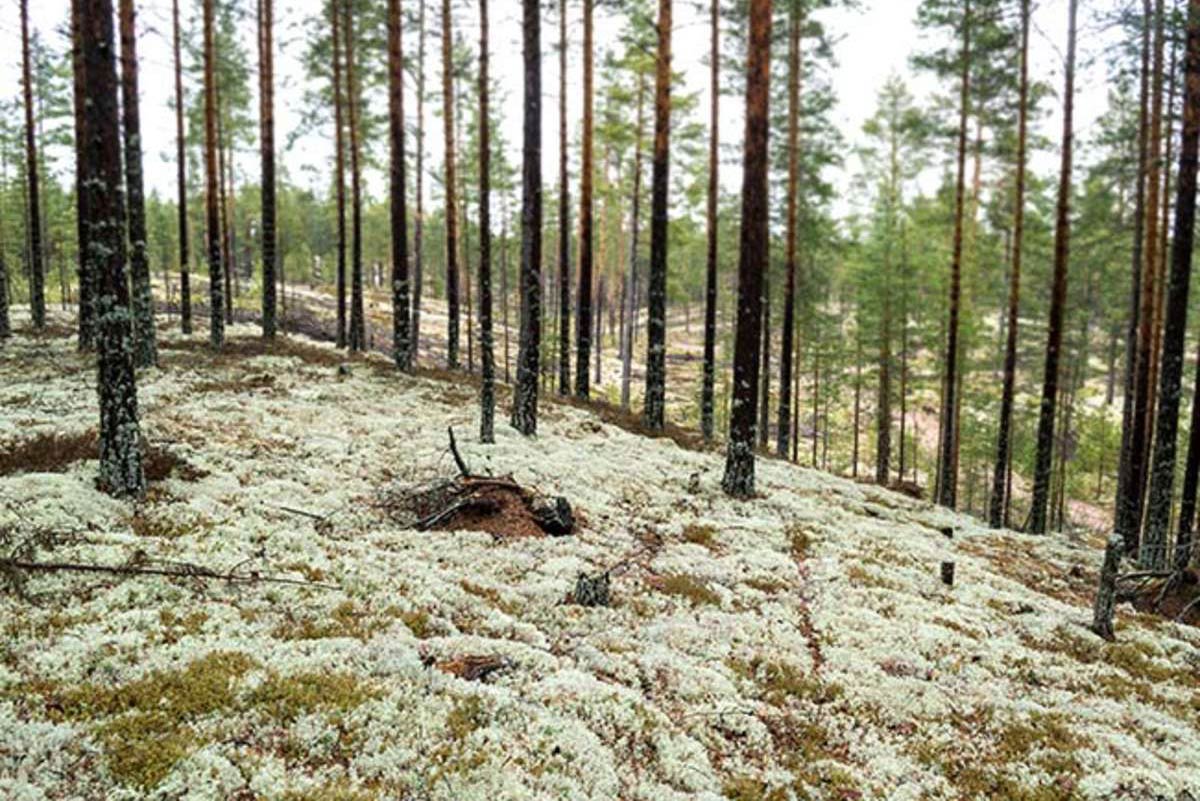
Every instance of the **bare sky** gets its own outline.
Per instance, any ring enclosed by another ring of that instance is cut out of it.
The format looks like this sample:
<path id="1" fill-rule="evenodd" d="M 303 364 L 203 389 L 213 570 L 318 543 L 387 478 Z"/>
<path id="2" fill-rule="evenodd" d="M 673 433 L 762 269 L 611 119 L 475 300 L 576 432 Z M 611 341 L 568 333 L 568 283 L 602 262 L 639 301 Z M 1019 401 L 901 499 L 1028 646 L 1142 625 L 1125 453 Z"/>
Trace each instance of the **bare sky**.
<path id="1" fill-rule="evenodd" d="M 940 88 L 928 76 L 911 74 L 908 56 L 923 44 L 914 22 L 918 0 L 862 0 L 858 9 L 820 11 L 820 17 L 836 41 L 837 66 L 833 77 L 838 104 L 833 117 L 850 144 L 859 141 L 862 122 L 874 111 L 877 91 L 891 72 L 903 76 L 920 102 Z M 174 192 L 174 120 L 168 104 L 173 92 L 170 36 L 171 0 L 140 0 L 138 4 L 142 70 L 142 114 L 148 189 L 170 197 Z M 320 0 L 277 0 L 277 137 L 281 145 L 298 125 L 305 77 L 298 61 L 303 47 L 303 20 L 318 12 Z M 513 163 L 519 161 L 521 81 L 520 1 L 492 0 L 492 68 L 508 97 L 502 105 L 503 129 Z M 1114 38 L 1096 21 L 1121 0 L 1083 0 L 1081 16 L 1080 51 L 1082 70 L 1078 83 L 1076 135 L 1086 141 L 1105 106 L 1108 83 L 1102 54 Z M 674 67 L 685 75 L 689 90 L 698 91 L 707 104 L 708 74 L 703 61 L 708 46 L 706 11 L 693 0 L 675 0 Z M 1067 0 L 1043 0 L 1035 5 L 1030 72 L 1061 90 L 1061 62 L 1066 30 Z M 544 176 L 548 182 L 557 177 L 557 16 L 551 13 L 543 22 Z M 327 132 L 305 137 L 281 157 L 293 181 L 312 180 L 303 166 L 314 166 L 316 176 L 327 176 L 333 150 Z M 20 44 L 17 0 L 2 0 L 10 11 L 0 19 L 0 78 L 14 96 L 19 88 Z M 33 25 L 61 49 L 70 0 L 30 0 Z M 571 4 L 572 59 L 568 69 L 568 111 L 573 124 L 577 123 L 581 100 L 578 53 L 580 26 L 578 4 Z M 721 134 L 725 144 L 741 141 L 741 98 L 722 97 Z M 439 120 L 433 116 L 436 101 L 426 104 L 428 163 L 436 167 L 441 157 Z M 470 43 L 478 41 L 476 4 L 457 3 L 456 19 Z M 597 22 L 597 52 L 613 43 L 621 21 L 600 15 Z M 1052 113 L 1037 123 L 1051 141 L 1057 141 L 1061 120 L 1056 101 Z M 844 168 L 829 175 L 838 187 L 848 188 L 859 163 L 849 157 Z M 1034 154 L 1033 167 L 1046 173 L 1058 169 L 1054 151 Z M 440 60 L 435 39 L 431 43 L 428 90 L 436 90 Z M 257 172 L 255 153 L 241 154 L 237 166 L 253 180 Z M 249 22 L 243 32 L 246 53 L 256 61 L 253 30 Z M 723 166 L 723 185 L 737 187 L 737 164 Z M 838 192 L 837 211 L 844 214 L 855 206 L 848 191 Z M 416 56 L 415 29 L 406 31 L 406 54 Z M 194 0 L 181 0 L 186 26 L 192 20 Z M 368 184 L 375 193 L 383 192 L 383 176 L 371 176 Z M 438 0 L 429 0 L 429 24 L 435 27 Z M 254 0 L 240 0 L 252 18 Z M 410 93 L 406 110 L 413 116 L 416 106 Z M 384 141 L 367 144 L 386 154 Z"/>

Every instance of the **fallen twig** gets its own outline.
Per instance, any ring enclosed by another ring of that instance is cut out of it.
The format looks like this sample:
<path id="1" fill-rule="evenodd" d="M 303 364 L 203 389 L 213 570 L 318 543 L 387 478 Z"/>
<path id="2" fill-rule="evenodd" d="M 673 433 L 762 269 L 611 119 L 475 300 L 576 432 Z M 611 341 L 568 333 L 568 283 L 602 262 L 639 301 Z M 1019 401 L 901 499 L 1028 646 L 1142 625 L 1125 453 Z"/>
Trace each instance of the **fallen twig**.
<path id="1" fill-rule="evenodd" d="M 341 588 L 336 585 L 282 577 L 266 576 L 255 573 L 243 574 L 232 572 L 220 572 L 198 565 L 184 563 L 163 567 L 131 565 L 105 565 L 69 562 L 43 562 L 15 559 L 0 559 L 0 571 L 49 572 L 98 573 L 114 575 L 135 576 L 141 575 L 226 581 L 231 584 L 268 583 L 336 590 Z"/>
<path id="2" fill-rule="evenodd" d="M 461 454 L 458 449 L 452 426 L 448 426 L 449 444 L 450 450 L 458 468 L 463 478 L 471 478 L 472 475 Z"/>

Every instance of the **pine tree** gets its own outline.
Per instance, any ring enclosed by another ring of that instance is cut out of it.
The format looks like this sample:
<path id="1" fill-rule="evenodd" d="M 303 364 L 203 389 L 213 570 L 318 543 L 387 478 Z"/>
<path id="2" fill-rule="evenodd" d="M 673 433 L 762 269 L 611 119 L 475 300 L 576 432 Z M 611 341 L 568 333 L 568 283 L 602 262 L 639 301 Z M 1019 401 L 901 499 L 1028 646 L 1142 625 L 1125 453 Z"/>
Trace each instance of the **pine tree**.
<path id="1" fill-rule="evenodd" d="M 445 163 L 445 174 L 446 288 L 448 307 L 447 359 L 450 369 L 459 368 L 459 332 L 460 328 L 458 250 L 459 246 L 457 184 L 455 147 L 455 114 L 453 80 L 454 75 L 451 0 L 442 0 L 442 81 Z"/>
<path id="2" fill-rule="evenodd" d="M 181 330 L 186 335 L 192 333 L 192 320 L 189 253 L 189 244 L 185 141 L 184 130 L 184 96 L 182 79 L 181 30 L 179 15 L 179 0 L 173 0 L 172 4 L 176 126 L 176 147 L 178 199 L 177 203 L 180 276 L 180 292 Z M 83 298 L 82 289 L 83 281 L 81 278 L 81 303 Z M 77 4 L 80 0 L 72 0 Z"/>
<path id="3" fill-rule="evenodd" d="M 1004 523 L 1007 494 L 1007 479 L 1012 447 L 1012 428 L 1018 336 L 1021 274 L 1024 225 L 1024 208 L 1026 177 L 1026 151 L 1029 92 L 1028 64 L 1030 19 L 1030 0 L 1021 0 L 1020 81 L 1019 86 L 1017 142 L 1010 273 L 1002 392 L 996 458 L 993 468 L 993 480 L 989 510 L 989 523 L 992 528 L 1001 528 Z"/>
<path id="4" fill-rule="evenodd" d="M 672 0 L 658 0 L 658 44 L 656 54 L 655 93 L 655 126 L 651 189 L 651 247 L 648 289 L 646 383 L 643 417 L 644 424 L 651 430 L 663 430 L 665 419 L 666 295 L 667 291 L 668 202 L 670 157 L 669 150 L 671 103 L 671 62 Z"/>
<path id="5" fill-rule="evenodd" d="M 30 44 L 28 0 L 20 0 L 20 8 L 22 39 L 22 77 L 25 118 L 25 144 L 28 208 L 30 271 L 29 293 L 33 328 L 39 331 L 45 327 L 44 273 L 45 274 L 42 218 L 39 175 L 40 171 L 36 137 L 32 71 L 32 61 Z"/>
<path id="6" fill-rule="evenodd" d="M 276 335 L 276 264 L 277 260 L 276 179 L 274 135 L 275 130 L 274 111 L 274 83 L 273 0 L 258 0 L 261 143 L 262 286 L 262 329 L 264 338 L 271 339 Z"/>
<path id="7" fill-rule="evenodd" d="M 568 39 L 567 34 L 567 0 L 559 0 L 559 147 L 558 250 L 559 302 L 558 393 L 564 397 L 570 393 L 570 319 L 571 293 L 570 242 L 570 207 L 567 94 Z"/>
<path id="8" fill-rule="evenodd" d="M 80 160 L 84 165 L 88 234 L 87 238 L 89 267 L 97 282 L 96 306 L 99 405 L 100 409 L 100 463 L 98 485 L 105 491 L 117 497 L 140 497 L 145 489 L 133 354 L 131 313 L 125 273 L 125 248 L 126 226 L 123 204 L 117 82 L 112 0 L 84 0 L 81 11 L 84 87 L 87 104 L 86 138 L 81 144 Z"/>
<path id="9" fill-rule="evenodd" d="M 578 306 L 578 318 L 576 326 L 576 359 L 575 396 L 585 399 L 589 396 L 589 369 L 591 356 L 592 318 L 592 292 L 594 257 L 593 183 L 594 177 L 594 139 L 593 0 L 583 0 L 583 123 L 580 191 L 580 211 L 579 244 L 580 252 Z"/>
<path id="10" fill-rule="evenodd" d="M 1146 506 L 1145 532 L 1140 545 L 1140 563 L 1146 569 L 1161 570 L 1168 566 L 1167 540 L 1172 507 L 1180 394 L 1194 235 L 1198 145 L 1200 141 L 1200 0 L 1190 0 L 1188 18 L 1184 113 L 1175 206 L 1174 237 L 1166 302 L 1154 448 Z M 1172 563 L 1183 561 L 1179 554 Z"/>
<path id="11" fill-rule="evenodd" d="M 490 201 L 491 197 L 491 158 L 489 92 L 489 43 L 488 0 L 479 0 L 480 22 L 479 105 L 479 233 L 480 237 L 479 290 L 480 343 L 481 357 L 481 442 L 494 443 L 495 371 L 492 313 Z"/>
<path id="12" fill-rule="evenodd" d="M 625 324 L 623 328 L 623 340 L 621 390 L 621 407 L 627 411 L 630 406 L 630 397 L 634 335 L 638 310 L 640 234 L 644 124 L 644 112 L 646 87 L 644 73 L 638 71 L 637 106 L 634 140 L 633 184 L 630 217 L 630 238 L 625 311 Z"/>
<path id="13" fill-rule="evenodd" d="M 75 171 L 76 229 L 78 248 L 79 311 L 78 316 L 78 344 L 81 351 L 91 350 L 95 343 L 95 315 L 94 308 L 95 280 L 88 270 L 87 260 L 86 227 L 87 213 L 84 204 L 83 177 L 85 169 L 77 146 Z M 73 103 L 76 143 L 82 142 L 86 137 L 85 124 L 85 108 L 82 39 L 82 0 L 72 0 L 71 16 L 73 85 L 74 94 Z"/>
<path id="14" fill-rule="evenodd" d="M 750 498 L 755 488 L 754 450 L 761 336 L 762 278 L 767 266 L 768 212 L 767 201 L 771 12 L 771 0 L 751 0 L 746 83 L 746 126 L 744 153 L 737 317 L 735 339 L 734 382 L 726 465 L 722 485 L 725 492 L 733 497 Z"/>
<path id="15" fill-rule="evenodd" d="M 388 0 L 388 64 L 390 168 L 390 207 L 392 315 L 393 319 L 393 359 L 398 369 L 406 371 L 411 370 L 413 361 L 410 333 L 409 269 L 404 106 L 402 26 L 400 0 Z"/>
<path id="16" fill-rule="evenodd" d="M 138 87 L 138 68 L 136 46 L 135 14 L 133 0 L 119 0 L 122 90 L 123 136 L 126 179 L 126 195 L 133 309 L 134 362 L 137 367 L 153 366 L 157 361 L 154 313 L 147 248 L 147 243 Z"/>
<path id="17" fill-rule="evenodd" d="M 425 136 L 424 105 L 426 92 L 425 75 L 426 53 L 426 0 L 419 0 L 418 33 L 417 119 L 416 186 L 416 210 L 414 224 L 414 265 L 411 334 L 412 338 L 411 361 L 415 366 L 418 358 L 420 338 L 421 303 L 423 294 L 424 242 L 424 169 Z"/>
<path id="18" fill-rule="evenodd" d="M 521 433 L 527 436 L 536 435 L 541 326 L 540 269 L 542 250 L 541 108 L 540 13 L 538 0 L 522 0 L 522 17 L 524 80 L 521 275 L 520 285 L 521 303 L 517 383 L 514 389 L 512 424 Z"/>
<path id="19" fill-rule="evenodd" d="M 720 0 L 712 0 L 710 15 L 711 34 L 710 61 L 710 114 L 709 127 L 708 176 L 706 200 L 706 237 L 705 330 L 701 406 L 701 430 L 706 441 L 711 441 L 714 434 L 714 418 L 716 327 L 718 248 L 719 141 L 720 13 Z"/>
<path id="20" fill-rule="evenodd" d="M 344 0 L 344 26 L 346 70 L 345 74 L 351 171 L 351 220 L 353 240 L 351 254 L 351 295 L 349 341 L 349 349 L 353 352 L 366 349 L 365 316 L 363 290 L 363 247 L 360 132 L 359 117 L 360 89 L 356 74 L 355 41 L 351 0 Z"/>
<path id="21" fill-rule="evenodd" d="M 347 346 L 346 267 L 345 157 L 345 151 L 343 114 L 344 104 L 341 46 L 341 22 L 340 5 L 350 0 L 330 0 L 330 7 L 332 42 L 332 70 L 335 137 L 335 186 L 337 225 L 337 262 L 336 287 L 337 297 L 336 344 L 339 349 Z"/>
<path id="22" fill-rule="evenodd" d="M 222 260 L 221 231 L 219 209 L 217 161 L 217 109 L 215 63 L 216 57 L 214 41 L 214 10 L 215 0 L 203 0 L 204 28 L 204 85 L 206 205 L 206 233 L 208 246 L 210 317 L 210 342 L 213 348 L 218 349 L 224 345 L 224 315 L 225 298 L 224 279 L 225 266 Z"/>
<path id="23" fill-rule="evenodd" d="M 784 459 L 788 457 L 792 396 L 793 340 L 794 336 L 797 262 L 797 226 L 799 183 L 799 110 L 802 60 L 800 51 L 803 14 L 799 0 L 792 0 L 789 17 L 788 80 L 788 168 L 786 212 L 786 268 L 787 272 L 780 361 L 780 393 L 776 447 L 777 456 Z"/>
<path id="24" fill-rule="evenodd" d="M 1073 122 L 1077 0 L 1069 0 L 1068 52 L 1066 56 L 1060 179 L 1056 218 L 1054 257 L 1054 271 L 1042 398 L 1040 410 L 1034 483 L 1028 529 L 1030 533 L 1045 533 L 1047 526 L 1047 513 L 1055 432 L 1055 412 L 1059 389 L 1059 368 L 1066 300 L 1070 234 L 1071 177 L 1073 162 Z"/>

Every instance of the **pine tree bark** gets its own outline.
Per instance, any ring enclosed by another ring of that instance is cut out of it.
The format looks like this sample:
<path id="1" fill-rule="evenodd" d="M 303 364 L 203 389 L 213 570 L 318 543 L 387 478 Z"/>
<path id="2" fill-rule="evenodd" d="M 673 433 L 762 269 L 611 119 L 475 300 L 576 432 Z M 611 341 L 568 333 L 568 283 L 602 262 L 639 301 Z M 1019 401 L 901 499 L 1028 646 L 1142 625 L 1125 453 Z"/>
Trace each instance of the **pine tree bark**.
<path id="1" fill-rule="evenodd" d="M 192 334 L 192 322 L 188 214 L 184 125 L 184 99 L 182 77 L 181 41 L 182 37 L 179 15 L 179 0 L 172 1 L 174 69 L 175 75 L 176 149 L 178 199 L 177 203 L 180 270 L 180 296 L 181 330 L 185 335 Z"/>
<path id="2" fill-rule="evenodd" d="M 410 338 L 410 319 L 408 231 L 403 74 L 404 65 L 400 0 L 388 0 L 388 79 L 389 93 L 390 197 L 389 217 L 391 241 L 392 347 L 393 360 L 399 370 L 411 371 L 413 362 Z"/>
<path id="3" fill-rule="evenodd" d="M 352 10 L 352 0 L 344 0 L 344 26 L 346 71 L 345 75 L 351 173 L 351 219 L 352 231 L 351 266 L 351 295 L 349 341 L 349 348 L 353 353 L 366 349 L 365 317 L 363 287 L 362 201 L 361 178 L 361 155 L 359 131 L 359 110 L 360 92 L 356 77 L 355 44 Z"/>
<path id="4" fill-rule="evenodd" d="M 577 398 L 587 399 L 590 393 L 589 378 L 592 337 L 592 293 L 594 258 L 593 182 L 594 176 L 594 133 L 593 0 L 583 0 L 583 122 L 580 191 L 580 212 L 579 241 L 580 257 L 578 302 L 578 318 L 576 326 L 576 368 L 574 392 Z"/>
<path id="5" fill-rule="evenodd" d="M 214 79 L 216 86 L 216 117 L 218 190 L 220 245 L 222 249 L 223 276 L 224 320 L 226 325 L 232 324 L 233 279 L 236 275 L 237 266 L 232 237 L 233 231 L 230 222 L 230 205 L 228 187 L 228 178 L 231 173 L 226 162 L 226 141 L 224 133 L 224 108 L 221 101 L 220 80 L 215 74 Z M 214 45 L 214 65 L 219 58 Z"/>
<path id="6" fill-rule="evenodd" d="M 148 262 L 139 102 L 135 12 L 133 0 L 119 0 L 121 66 L 121 105 L 123 117 L 123 136 L 126 183 L 126 194 L 132 297 L 134 360 L 136 368 L 155 365 L 157 359 L 156 335 L 150 271 Z"/>
<path id="7" fill-rule="evenodd" d="M 204 20 L 205 161 L 206 199 L 206 227 L 209 273 L 210 343 L 215 350 L 224 345 L 224 316 L 225 296 L 220 226 L 217 153 L 218 145 L 216 124 L 217 108 L 215 67 L 214 18 L 215 0 L 204 0 L 203 8 Z"/>
<path id="8" fill-rule="evenodd" d="M 75 170 L 75 190 L 79 299 L 78 324 L 78 344 L 80 352 L 93 349 L 95 344 L 95 314 L 94 310 L 95 280 L 88 270 L 86 235 L 87 212 L 84 203 L 83 178 L 85 171 L 80 154 L 82 148 L 77 148 Z M 72 46 L 74 131 L 77 144 L 86 140 L 84 82 L 82 40 L 82 0 L 72 0 L 71 24 Z M 7 331 L 7 302 L 3 311 Z M 8 293 L 5 285 L 4 292 L 6 302 Z"/>
<path id="9" fill-rule="evenodd" d="M 1159 374 L 1158 409 L 1146 513 L 1145 531 L 1141 541 L 1139 562 L 1145 569 L 1162 569 L 1172 563 L 1167 552 L 1168 531 L 1172 507 L 1183 359 L 1194 236 L 1198 145 L 1200 141 L 1200 0 L 1188 0 L 1188 15 L 1184 113 L 1176 192 L 1173 248 L 1165 303 L 1162 357 Z"/>
<path id="10" fill-rule="evenodd" d="M 558 277 L 559 291 L 558 314 L 558 393 L 563 396 L 570 394 L 570 307 L 571 303 L 570 230 L 570 202 L 568 142 L 567 95 L 568 36 L 567 31 L 567 0 L 559 0 L 559 162 Z"/>
<path id="11" fill-rule="evenodd" d="M 666 302 L 667 278 L 669 159 L 672 10 L 672 0 L 658 0 L 658 42 L 656 64 L 654 153 L 652 167 L 651 206 L 651 251 L 648 296 L 646 389 L 643 416 L 645 425 L 652 430 L 660 430 L 664 427 L 665 409 Z"/>
<path id="12" fill-rule="evenodd" d="M 100 459 L 98 485 L 109 494 L 120 497 L 140 497 L 145 491 L 128 286 L 125 273 L 126 223 L 123 202 L 117 81 L 112 0 L 83 0 L 81 9 L 84 91 L 87 102 L 86 138 L 80 143 L 80 160 L 84 165 L 88 233 L 87 238 L 89 270 L 96 279 L 96 322 L 100 419 Z"/>
<path id="13" fill-rule="evenodd" d="M 776 453 L 781 458 L 787 459 L 789 448 L 790 422 L 792 404 L 792 372 L 795 322 L 799 185 L 799 109 L 802 65 L 800 52 L 803 15 L 798 2 L 792 2 L 790 11 L 788 86 L 788 172 L 786 239 L 786 277 L 780 363 L 780 380 Z"/>
<path id="14" fill-rule="evenodd" d="M 1118 471 L 1118 484 L 1114 514 L 1115 530 L 1124 540 L 1126 554 L 1137 553 L 1140 534 L 1142 477 L 1140 467 L 1145 435 L 1144 419 L 1137 414 L 1144 383 L 1141 379 L 1142 351 L 1140 347 L 1143 270 L 1143 258 L 1149 149 L 1149 93 L 1151 46 L 1150 30 L 1151 18 L 1151 0 L 1143 0 L 1143 15 L 1139 106 L 1138 155 L 1131 266 L 1130 305 L 1126 342 L 1121 450 Z"/>
<path id="15" fill-rule="evenodd" d="M 707 197 L 706 202 L 706 235 L 707 239 L 704 344 L 701 408 L 701 428 L 705 441 L 712 441 L 714 434 L 714 420 L 716 325 L 718 250 L 719 137 L 720 15 L 720 0 L 712 0 L 710 15 L 711 33 L 710 62 L 710 105 Z"/>
<path id="16" fill-rule="evenodd" d="M 541 101 L 541 77 L 540 12 L 538 0 L 522 0 L 522 12 L 524 87 L 522 193 L 521 297 L 520 332 L 517 375 L 512 412 L 512 425 L 526 437 L 536 434 L 541 335 L 541 281 L 540 268 L 542 252 Z"/>
<path id="17" fill-rule="evenodd" d="M 639 305 L 639 294 L 640 213 L 642 189 L 642 171 L 645 95 L 646 90 L 644 73 L 638 72 L 637 107 L 634 146 L 633 184 L 630 220 L 630 247 L 622 357 L 621 404 L 623 409 L 628 410 L 631 402 L 632 353 L 634 345 L 636 323 Z"/>
<path id="18" fill-rule="evenodd" d="M 277 251 L 276 206 L 276 187 L 273 54 L 274 49 L 273 12 L 274 0 L 259 0 L 260 57 L 261 181 L 262 283 L 262 330 L 264 338 L 273 339 L 277 330 L 276 307 L 276 273 Z"/>
<path id="19" fill-rule="evenodd" d="M 459 332 L 460 326 L 458 252 L 458 211 L 455 145 L 455 114 L 453 80 L 454 67 L 451 10 L 451 0 L 442 0 L 442 79 L 445 168 L 446 287 L 448 306 L 447 356 L 448 367 L 456 370 L 459 366 Z"/>
<path id="20" fill-rule="evenodd" d="M 993 471 L 993 483 L 989 508 L 989 523 L 992 528 L 999 528 L 1003 526 L 1006 497 L 1006 470 L 1012 448 L 1012 422 L 1015 393 L 1015 382 L 1018 336 L 1026 176 L 1026 149 L 1029 81 L 1028 76 L 1028 64 L 1030 17 L 1030 0 L 1021 0 L 1021 41 L 1015 188 L 1006 338 L 1001 405 L 997 441 L 997 453 Z"/>
<path id="21" fill-rule="evenodd" d="M 1192 408 L 1190 420 L 1189 439 L 1179 511 L 1174 568 L 1179 572 L 1191 564 L 1194 547 L 1194 534 L 1197 511 L 1197 495 L 1200 484 L 1200 353 L 1197 353 L 1197 369 L 1193 391 Z"/>
<path id="22" fill-rule="evenodd" d="M 426 0 L 420 0 L 418 22 L 417 128 L 416 177 L 416 211 L 414 223 L 414 269 L 411 320 L 411 363 L 415 365 L 418 358 L 420 338 L 421 305 L 423 289 L 424 245 L 424 204 L 423 197 L 425 124 L 424 120 L 426 35 L 425 24 Z"/>
<path id="23" fill-rule="evenodd" d="M 332 51 L 332 69 L 335 136 L 335 185 L 337 228 L 337 268 L 336 279 L 337 309 L 335 342 L 338 349 L 347 347 L 346 246 L 345 176 L 345 152 L 343 111 L 344 107 L 341 46 L 341 22 L 340 5 L 349 0 L 330 0 Z"/>
<path id="24" fill-rule="evenodd" d="M 481 442 L 494 443 L 495 387 L 495 368 L 492 313 L 491 217 L 490 213 L 491 189 L 490 162 L 491 158 L 489 93 L 489 33 L 488 0 L 479 0 L 480 20 L 479 102 L 479 219 L 480 253 L 478 286 L 479 298 L 481 380 Z"/>
<path id="25" fill-rule="evenodd" d="M 22 42 L 22 78 L 25 119 L 26 170 L 29 211 L 30 282 L 29 289 L 32 323 L 36 331 L 45 328 L 44 259 L 42 220 L 39 177 L 40 171 L 36 137 L 32 74 L 32 62 L 30 42 L 28 0 L 20 0 Z"/>
<path id="26" fill-rule="evenodd" d="M 767 203 L 770 55 L 772 4 L 770 0 L 751 0 L 746 83 L 746 126 L 743 168 L 742 208 L 739 263 L 738 308 L 735 342 L 733 403 L 731 411 L 726 464 L 722 487 L 731 496 L 744 499 L 753 496 L 755 488 L 754 452 L 761 324 L 762 277 L 767 265 L 768 210 Z"/>
<path id="27" fill-rule="evenodd" d="M 950 285 L 949 314 L 944 370 L 945 374 L 944 395 L 939 453 L 937 503 L 954 509 L 957 499 L 957 479 L 955 465 L 958 393 L 959 326 L 965 194 L 965 175 L 970 88 L 971 44 L 972 21 L 970 0 L 963 0 L 961 65 L 955 206 L 955 215 Z"/>
<path id="28" fill-rule="evenodd" d="M 1049 316 L 1048 337 L 1038 431 L 1034 477 L 1028 532 L 1038 534 L 1046 533 L 1055 431 L 1055 414 L 1058 397 L 1060 353 L 1062 346 L 1066 299 L 1070 236 L 1071 175 L 1073 164 L 1073 125 L 1077 0 L 1069 0 L 1068 42 L 1066 59 L 1060 177 L 1056 216 L 1053 282 Z"/>

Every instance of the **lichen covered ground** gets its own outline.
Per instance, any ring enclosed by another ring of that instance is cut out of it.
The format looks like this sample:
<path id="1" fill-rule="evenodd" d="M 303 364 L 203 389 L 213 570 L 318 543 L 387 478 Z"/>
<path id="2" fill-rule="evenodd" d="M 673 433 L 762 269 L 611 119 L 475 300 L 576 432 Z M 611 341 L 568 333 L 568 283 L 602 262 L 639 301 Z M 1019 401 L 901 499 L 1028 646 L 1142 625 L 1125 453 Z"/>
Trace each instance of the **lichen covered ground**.
<path id="1" fill-rule="evenodd" d="M 478 445 L 476 392 L 470 382 L 397 375 L 382 358 L 355 359 L 346 376 L 332 347 L 296 340 L 263 349 L 252 328 L 234 326 L 227 354 L 212 356 L 201 341 L 164 333 L 160 367 L 139 376 L 144 433 L 165 466 L 141 505 L 111 500 L 94 489 L 96 461 L 39 458 L 41 472 L 0 471 L 0 549 L 30 538 L 36 559 L 112 565 L 182 563 L 289 578 L 321 587 L 58 573 L 30 576 L 16 594 L 13 576 L 0 577 L 0 798 L 422 799 L 702 799 L 1177 798 L 1200 792 L 1200 631 L 1120 607 L 1116 644 L 1101 643 L 1085 627 L 1099 556 L 1094 543 L 994 532 L 923 502 L 784 463 L 760 461 L 758 499 L 734 503 L 719 492 L 723 457 L 631 433 L 579 408 L 544 401 L 538 438 L 526 439 L 500 424 L 495 446 Z M 456 472 L 446 449 L 446 426 L 454 426 L 471 466 L 571 500 L 583 522 L 574 537 L 498 540 L 484 532 L 417 532 L 396 519 L 389 501 L 409 486 Z M 97 428 L 93 368 L 67 337 L 19 335 L 0 348 L 0 459 L 40 442 L 65 454 Z M 611 608 L 585 608 L 565 602 L 578 574 L 614 568 Z M 501 668 L 480 681 L 459 677 L 451 667 L 480 656 Z M 938 581 L 944 560 L 957 563 L 953 589 Z"/>

